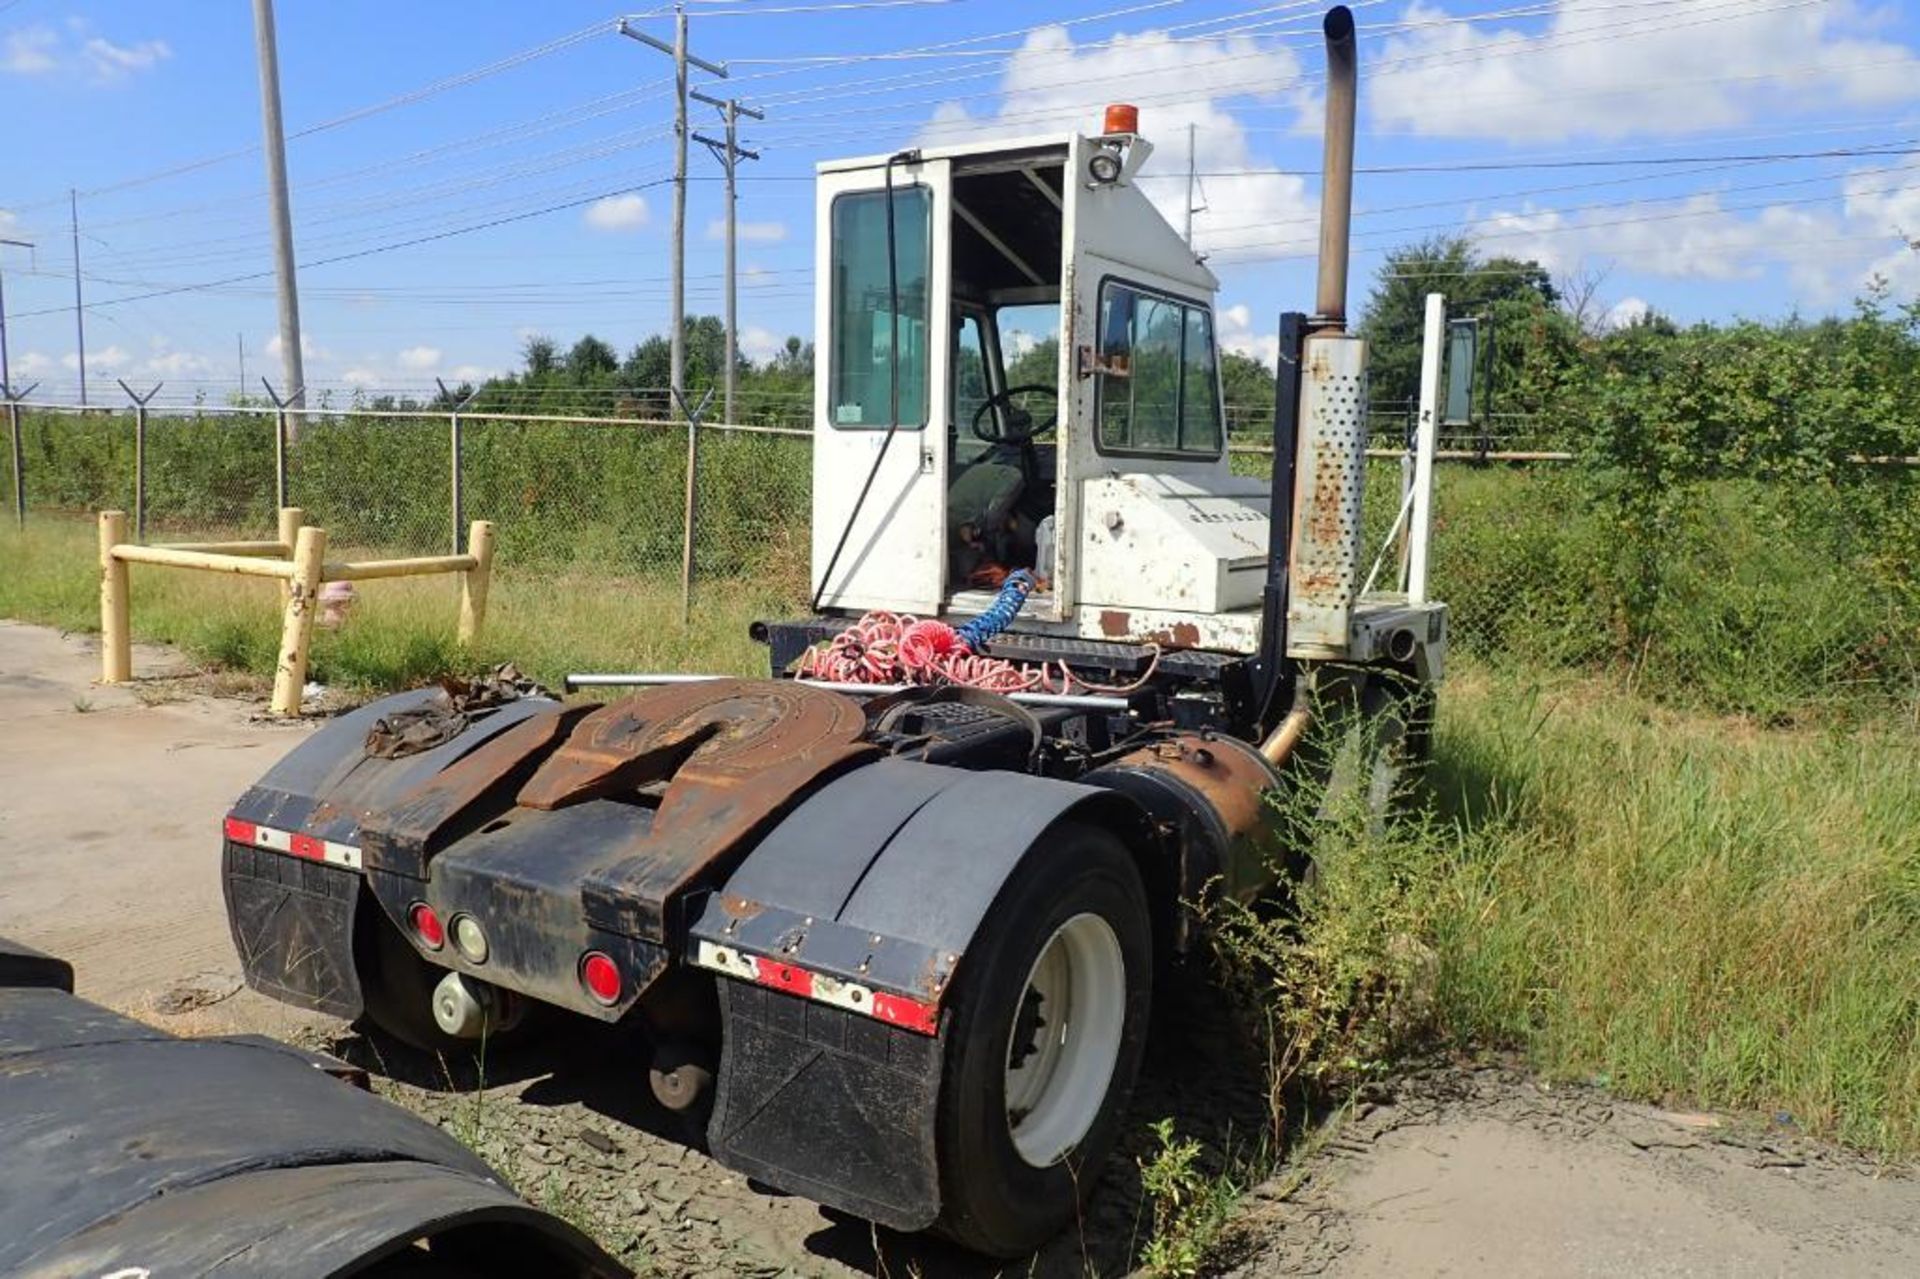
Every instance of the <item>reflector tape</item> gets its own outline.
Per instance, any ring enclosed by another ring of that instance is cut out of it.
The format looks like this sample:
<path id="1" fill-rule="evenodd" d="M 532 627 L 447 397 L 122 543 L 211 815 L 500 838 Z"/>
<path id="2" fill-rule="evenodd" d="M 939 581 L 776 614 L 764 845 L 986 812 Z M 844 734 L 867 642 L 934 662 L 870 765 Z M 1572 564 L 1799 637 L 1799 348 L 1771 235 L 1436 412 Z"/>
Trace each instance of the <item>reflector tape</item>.
<path id="1" fill-rule="evenodd" d="M 357 847 L 300 833 L 279 830 L 229 816 L 223 825 L 226 838 L 235 842 L 358 871 L 362 866 L 361 851 Z"/>
<path id="2" fill-rule="evenodd" d="M 935 1035 L 938 1028 L 938 1005 L 873 989 L 769 958 L 751 955 L 703 940 L 698 943 L 695 965 L 733 977 L 872 1017 L 920 1034 Z"/>

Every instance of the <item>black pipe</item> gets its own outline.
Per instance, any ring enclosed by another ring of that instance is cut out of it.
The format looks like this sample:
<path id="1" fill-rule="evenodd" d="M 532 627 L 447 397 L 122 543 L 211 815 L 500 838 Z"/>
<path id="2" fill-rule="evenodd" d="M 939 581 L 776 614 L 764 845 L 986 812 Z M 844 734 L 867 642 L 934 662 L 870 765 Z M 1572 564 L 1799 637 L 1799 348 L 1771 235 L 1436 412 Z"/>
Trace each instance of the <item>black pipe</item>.
<path id="1" fill-rule="evenodd" d="M 1262 594 L 1262 622 L 1254 669 L 1254 705 L 1257 709 L 1257 736 L 1262 737 L 1279 721 L 1279 691 L 1291 683 L 1291 665 L 1285 655 L 1291 540 L 1294 516 L 1302 348 L 1309 318 L 1295 311 L 1280 316 L 1273 431 L 1269 521 L 1268 571 Z"/>

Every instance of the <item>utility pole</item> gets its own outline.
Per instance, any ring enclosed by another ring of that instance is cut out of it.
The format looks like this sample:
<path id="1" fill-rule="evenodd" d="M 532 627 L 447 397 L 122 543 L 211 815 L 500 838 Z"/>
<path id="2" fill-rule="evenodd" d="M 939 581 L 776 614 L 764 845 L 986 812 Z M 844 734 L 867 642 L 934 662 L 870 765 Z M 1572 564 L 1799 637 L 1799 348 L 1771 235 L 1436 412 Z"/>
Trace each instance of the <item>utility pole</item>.
<path id="1" fill-rule="evenodd" d="M 622 19 L 618 32 L 675 58 L 676 100 L 673 243 L 672 260 L 670 359 L 670 389 L 677 404 L 684 390 L 685 236 L 688 125 L 687 114 L 689 64 L 725 80 L 729 73 L 724 64 L 716 64 L 696 57 L 688 51 L 688 21 L 683 4 L 675 4 L 675 38 L 671 44 L 641 32 Z"/>
<path id="2" fill-rule="evenodd" d="M 728 424 L 735 423 L 735 394 L 738 360 L 736 270 L 736 165 L 739 158 L 758 160 L 759 153 L 739 146 L 737 140 L 737 118 L 742 114 L 756 120 L 765 120 L 763 112 L 743 106 L 737 99 L 716 99 L 694 91 L 690 97 L 721 109 L 725 127 L 724 143 L 696 132 L 693 137 L 708 147 L 724 166 L 726 203 L 724 271 L 725 287 L 725 356 L 723 417 Z"/>
<path id="3" fill-rule="evenodd" d="M 291 388 L 289 404 L 296 409 L 304 406 L 305 384 L 281 104 L 275 28 L 272 0 L 254 0 L 258 70 L 263 112 L 263 148 L 266 158 L 275 249 L 280 337 L 285 384 Z M 299 415 L 290 416 L 290 435 L 296 435 Z"/>
<path id="4" fill-rule="evenodd" d="M 77 346 L 77 366 L 79 381 L 79 402 L 83 408 L 87 404 L 86 366 L 80 247 L 77 218 L 77 192 L 70 188 L 70 218 Z"/>
<path id="5" fill-rule="evenodd" d="M 6 320 L 3 272 L 0 272 L 0 388 L 11 386 Z M 35 246 L 30 242 L 15 239 L 0 238 L 0 246 L 22 247 L 30 250 Z"/>
<path id="6" fill-rule="evenodd" d="M 245 395 L 246 382 L 244 333 L 236 335 L 238 359 L 238 386 L 240 395 Z"/>

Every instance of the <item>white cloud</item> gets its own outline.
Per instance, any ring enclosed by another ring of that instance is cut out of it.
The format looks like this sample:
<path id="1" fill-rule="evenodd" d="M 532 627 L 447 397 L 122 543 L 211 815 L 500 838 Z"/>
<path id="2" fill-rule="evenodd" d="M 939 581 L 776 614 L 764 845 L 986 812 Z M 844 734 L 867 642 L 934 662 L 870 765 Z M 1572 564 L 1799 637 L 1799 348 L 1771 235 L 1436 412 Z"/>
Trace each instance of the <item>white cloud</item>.
<path id="1" fill-rule="evenodd" d="M 396 357 L 398 365 L 403 369 L 419 372 L 430 372 L 438 368 L 443 354 L 439 348 L 423 345 L 419 345 L 401 350 Z"/>
<path id="2" fill-rule="evenodd" d="M 88 351 L 86 363 L 89 373 L 100 372 L 110 372 L 125 366 L 128 360 L 128 353 L 116 344 Z M 80 365 L 77 354 L 70 352 L 61 357 L 61 365 L 71 371 L 77 371 Z"/>
<path id="3" fill-rule="evenodd" d="M 1219 328 L 1217 339 L 1222 349 L 1255 359 L 1271 369 L 1277 366 L 1279 343 L 1277 330 L 1272 332 L 1256 332 L 1253 327 L 1251 307 L 1244 303 L 1236 303 L 1223 308 L 1216 314 Z"/>
<path id="4" fill-rule="evenodd" d="M 71 47 L 59 31 L 44 23 L 9 32 L 0 43 L 0 72 L 29 75 L 63 72 L 84 73 L 87 79 L 96 84 L 112 83 L 151 68 L 171 57 L 172 50 L 165 40 L 149 39 L 122 45 L 100 36 L 90 35 L 91 26 L 85 19 L 73 18 L 66 23 L 74 43 Z"/>
<path id="5" fill-rule="evenodd" d="M 605 197 L 588 206 L 584 215 L 585 224 L 596 230 L 619 232 L 638 230 L 646 226 L 649 220 L 649 208 L 644 198 L 637 194 L 630 193 Z"/>
<path id="6" fill-rule="evenodd" d="M 341 380 L 351 386 L 358 388 L 371 388 L 376 387 L 385 380 L 378 370 L 361 366 L 355 366 L 341 371 Z"/>
<path id="7" fill-rule="evenodd" d="M 304 361 L 325 361 L 332 358 L 330 351 L 316 343 L 309 333 L 302 331 L 300 345 Z M 283 350 L 283 343 L 279 333 L 274 333 L 265 345 L 265 354 L 271 358 L 279 359 Z"/>
<path id="8" fill-rule="evenodd" d="M 201 378 L 213 372 L 213 364 L 202 355 L 184 351 L 168 351 L 149 358 L 139 366 L 140 373 L 145 376 L 157 378 Z"/>
<path id="9" fill-rule="evenodd" d="M 779 221 L 738 221 L 735 228 L 737 241 L 741 243 L 777 243 L 785 240 L 788 233 L 785 224 Z M 724 242 L 726 224 L 724 218 L 711 220 L 705 234 L 709 240 Z"/>
<path id="10" fill-rule="evenodd" d="M 0 72 L 27 75 L 40 74 L 52 71 L 58 66 L 59 35 L 51 27 L 39 25 L 9 32 L 0 44 Z"/>
<path id="11" fill-rule="evenodd" d="M 498 375 L 495 370 L 474 364 L 456 365 L 451 371 L 450 376 L 455 383 L 471 383 L 478 384 Z"/>
<path id="12" fill-rule="evenodd" d="M 1920 99 L 1920 57 L 1904 45 L 1866 35 L 1878 19 L 1855 0 L 1814 4 L 1755 4 L 1744 11 L 1721 0 L 1672 0 L 1655 11 L 1623 14 L 1617 0 L 1558 0 L 1542 29 L 1462 23 L 1437 5 L 1414 0 L 1404 18 L 1416 28 L 1387 40 L 1367 75 L 1363 94 L 1376 129 L 1420 135 L 1526 141 L 1686 134 L 1784 115 Z"/>
<path id="13" fill-rule="evenodd" d="M 43 353 L 32 350 L 21 355 L 16 355 L 10 362 L 14 376 L 38 377 L 52 371 L 55 366 L 55 360 Z"/>
<path id="14" fill-rule="evenodd" d="M 1302 69 L 1293 49 L 1237 37 L 1213 40 L 1174 40 L 1162 31 L 1122 37 L 1080 48 L 1063 27 L 1053 26 L 1033 31 L 1010 61 L 1000 84 L 1003 100 L 995 117 L 976 120 L 959 103 L 941 103 L 923 135 L 929 144 L 950 143 L 980 136 L 983 126 L 998 126 L 1007 134 L 1096 129 L 1106 102 L 1134 99 L 1152 104 L 1143 111 L 1142 130 L 1157 148 L 1140 185 L 1176 229 L 1184 222 L 1189 124 L 1194 125 L 1194 167 L 1208 175 L 1202 182 L 1205 210 L 1195 215 L 1195 247 L 1204 253 L 1233 245 L 1254 224 L 1303 221 L 1308 235 L 1317 221 L 1317 208 L 1300 177 L 1250 171 L 1272 166 L 1252 153 L 1245 127 L 1221 103 L 1235 98 L 1282 99 L 1306 105 L 1295 85 Z"/>
<path id="15" fill-rule="evenodd" d="M 1639 322 L 1647 317 L 1651 310 L 1650 306 L 1645 300 L 1638 297 L 1627 297 L 1610 307 L 1604 316 L 1604 324 L 1608 329 L 1625 327 Z"/>
<path id="16" fill-rule="evenodd" d="M 1524 204 L 1517 209 L 1496 210 L 1472 221 L 1470 231 L 1485 253 L 1536 261 L 1556 275 L 1594 263 L 1613 263 L 1636 275 L 1711 282 L 1751 280 L 1782 272 L 1798 298 L 1822 306 L 1846 299 L 1877 273 L 1901 288 L 1920 288 L 1920 257 L 1901 241 L 1920 233 L 1920 190 L 1906 185 L 1890 187 L 1886 174 L 1863 170 L 1837 181 L 1838 210 L 1810 204 L 1775 204 L 1756 209 L 1728 208 L 1714 192 L 1571 213 Z"/>
<path id="17" fill-rule="evenodd" d="M 114 80 L 134 72 L 148 69 L 171 56 L 171 49 L 164 40 L 147 40 L 128 45 L 117 45 L 105 38 L 94 37 L 87 40 L 82 48 L 82 56 L 100 80 Z"/>
<path id="18" fill-rule="evenodd" d="M 1865 267 L 1865 275 L 1884 278 L 1902 293 L 1920 293 L 1920 188 L 1907 183 L 1888 190 L 1887 176 L 1857 173 L 1843 181 L 1845 215 L 1866 235 L 1886 234 L 1902 243 L 1891 243 Z"/>
<path id="19" fill-rule="evenodd" d="M 763 363 L 784 350 L 784 338 L 765 328 L 751 325 L 740 330 L 737 339 L 740 354 L 754 363 Z"/>

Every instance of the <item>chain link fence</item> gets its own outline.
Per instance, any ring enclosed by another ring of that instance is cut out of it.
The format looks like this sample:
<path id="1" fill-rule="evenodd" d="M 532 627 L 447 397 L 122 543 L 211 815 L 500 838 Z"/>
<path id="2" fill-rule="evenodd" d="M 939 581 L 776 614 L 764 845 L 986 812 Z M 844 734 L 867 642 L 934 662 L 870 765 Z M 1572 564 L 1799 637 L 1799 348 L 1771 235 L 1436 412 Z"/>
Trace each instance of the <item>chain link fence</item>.
<path id="1" fill-rule="evenodd" d="M 229 409 L 210 406 L 84 409 L 30 406 L 19 412 L 22 509 L 30 515 L 82 517 L 109 507 L 130 512 L 138 539 L 155 542 L 271 537 L 279 504 L 298 506 L 341 548 L 381 555 L 425 555 L 458 550 L 471 520 L 494 521 L 501 561 L 517 570 L 566 571 L 588 569 L 617 576 L 679 576 L 687 543 L 689 436 L 685 424 L 658 420 L 402 411 Z M 698 427 L 692 566 L 696 578 L 770 578 L 803 589 L 809 543 L 811 448 L 806 430 L 729 424 Z M 0 493 L 16 492 L 12 448 L 0 449 Z M 286 427 L 284 492 L 276 442 L 282 419 Z"/>
<path id="2" fill-rule="evenodd" d="M 1700 486 L 1670 526 L 1633 541 L 1607 513 L 1562 440 L 1521 421 L 1443 437 L 1436 487 L 1431 593 L 1450 604 L 1454 650 L 1463 656 L 1565 668 L 1628 668 L 1720 707 L 1770 714 L 1828 692 L 1920 686 L 1920 474 L 1902 467 L 1865 474 L 1842 491 L 1731 477 Z M 286 414 L 285 499 L 328 530 L 333 545 L 372 555 L 442 554 L 457 546 L 470 519 L 493 520 L 503 572 L 541 574 L 574 590 L 644 580 L 670 589 L 689 566 L 696 584 L 738 583 L 797 606 L 805 594 L 810 542 L 811 438 L 804 428 L 748 424 L 699 426 L 689 547 L 687 425 L 658 419 L 505 414 L 326 408 Z M 278 414 L 271 408 L 176 407 L 135 410 L 28 407 L 19 413 L 20 490 L 29 522 L 116 508 L 142 513 L 148 542 L 270 537 L 279 501 Z M 1375 405 L 1366 518 L 1368 566 L 1379 560 L 1377 587 L 1393 590 L 1401 578 L 1388 535 L 1401 505 L 1405 406 Z M 1243 405 L 1231 443 L 1234 472 L 1265 479 L 1272 467 L 1270 409 Z M 15 493 L 12 439 L 0 452 L 0 493 Z M 1638 604 L 1629 595 L 1636 572 L 1650 590 Z"/>

